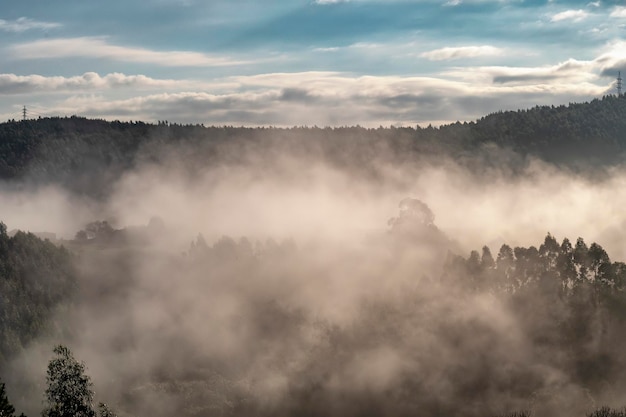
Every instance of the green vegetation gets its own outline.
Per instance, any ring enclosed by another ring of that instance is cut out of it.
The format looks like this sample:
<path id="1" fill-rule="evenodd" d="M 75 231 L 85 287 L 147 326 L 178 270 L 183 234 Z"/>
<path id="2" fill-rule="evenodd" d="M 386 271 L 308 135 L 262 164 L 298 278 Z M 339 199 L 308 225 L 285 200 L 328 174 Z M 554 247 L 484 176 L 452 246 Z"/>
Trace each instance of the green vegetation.
<path id="1" fill-rule="evenodd" d="M 514 412 L 506 414 L 497 417 L 532 417 L 532 415 L 530 412 L 526 411 L 520 411 L 518 412 Z"/>
<path id="2" fill-rule="evenodd" d="M 10 403 L 6 393 L 5 384 L 2 382 L 0 382 L 0 417 L 15 417 L 15 410 L 14 406 Z M 25 417 L 22 413 L 19 417 Z"/>
<path id="3" fill-rule="evenodd" d="M 48 366 L 47 372 L 46 407 L 42 413 L 42 417 L 95 417 L 96 413 L 93 406 L 93 392 L 91 380 L 85 373 L 85 365 L 77 361 L 67 347 L 59 345 L 54 350 L 56 357 L 51 360 Z"/>
<path id="4" fill-rule="evenodd" d="M 45 393 L 45 407 L 42 413 L 42 417 L 97 417 L 93 405 L 94 394 L 90 378 L 85 373 L 85 365 L 74 358 L 70 350 L 62 344 L 53 349 L 56 356 L 49 361 L 46 378 L 47 386 Z M 15 417 L 15 409 L 6 396 L 5 383 L 0 383 L 0 417 Z M 98 403 L 99 417 L 117 417 L 116 413 L 103 403 Z M 23 413 L 18 417 L 25 417 Z"/>
<path id="5" fill-rule="evenodd" d="M 588 413 L 588 417 L 626 417 L 626 409 L 622 410 L 615 410 L 608 407 L 603 407 L 599 409 L 589 414 Z"/>
<path id="6" fill-rule="evenodd" d="M 525 156 L 532 155 L 549 162 L 573 168 L 605 167 L 621 163 L 626 150 L 624 135 L 626 128 L 626 97 L 607 96 L 600 100 L 566 106 L 545 106 L 519 111 L 498 112 L 471 123 L 457 123 L 435 128 L 393 128 L 367 129 L 358 127 L 336 128 L 260 128 L 210 127 L 161 123 L 156 125 L 139 122 L 110 122 L 73 117 L 67 118 L 49 118 L 0 124 L 0 180 L 41 184 L 59 184 L 80 194 L 101 197 L 111 191 L 110 187 L 127 171 L 140 164 L 161 162 L 174 156 L 183 159 L 190 173 L 199 166 L 224 161 L 246 163 L 244 149 L 261 153 L 280 144 L 283 152 L 299 155 L 317 156 L 336 166 L 360 170 L 358 175 L 376 176 L 375 169 L 368 165 L 374 155 L 384 154 L 399 163 L 437 157 L 450 157 L 462 163 L 477 167 L 491 164 L 490 145 L 497 145 L 515 152 L 521 159 L 510 161 L 514 170 L 516 164 L 522 164 Z"/>
<path id="7" fill-rule="evenodd" d="M 31 233 L 18 232 L 12 237 L 8 237 L 5 224 L 0 223 L 0 369 L 6 358 L 13 356 L 35 338 L 52 330 L 54 312 L 60 306 L 71 301 L 76 291 L 76 274 L 71 254 L 64 247 L 58 247 L 49 241 L 40 239 Z"/>
<path id="8" fill-rule="evenodd" d="M 90 222 L 62 247 L 22 231 L 11 237 L 0 222 L 0 372 L 16 372 L 7 365 L 44 336 L 73 340 L 57 312 L 78 305 L 89 349 L 122 359 L 109 370 L 120 392 L 114 402 L 122 411 L 141 410 L 148 415 L 212 416 L 392 416 L 439 415 L 529 417 L 574 412 L 591 417 L 625 416 L 626 412 L 604 407 L 590 413 L 599 404 L 616 404 L 617 392 L 626 388 L 626 263 L 612 261 L 600 244 L 557 239 L 549 233 L 539 246 L 520 247 L 502 245 L 496 255 L 486 246 L 465 256 L 454 254 L 455 236 L 447 236 L 434 225 L 434 213 L 420 200 L 404 199 L 387 233 L 373 234 L 354 248 L 311 243 L 299 248 L 295 243 L 224 237 L 210 245 L 200 234 L 185 253 L 166 247 L 165 224 L 155 217 L 147 226 L 116 229 L 107 220 Z M 0 123 L 0 178 L 4 190 L 54 184 L 79 195 L 105 200 L 122 177 L 138 167 L 166 165 L 194 177 L 207 165 L 243 166 L 262 164 L 261 173 L 284 169 L 276 155 L 313 160 L 346 171 L 365 182 L 385 177 L 374 159 L 380 155 L 395 168 L 450 160 L 481 173 L 503 161 L 490 156 L 506 154 L 506 168 L 514 174 L 532 157 L 575 170 L 618 166 L 626 152 L 626 97 L 609 96 L 587 103 L 492 114 L 472 123 L 457 123 L 437 128 L 326 128 L 260 129 L 92 120 L 75 117 Z M 105 403 L 95 404 L 92 380 L 67 347 L 58 345 L 47 370 L 43 417 L 116 417 Z M 0 383 L 0 417 L 15 417 L 15 410 Z"/>

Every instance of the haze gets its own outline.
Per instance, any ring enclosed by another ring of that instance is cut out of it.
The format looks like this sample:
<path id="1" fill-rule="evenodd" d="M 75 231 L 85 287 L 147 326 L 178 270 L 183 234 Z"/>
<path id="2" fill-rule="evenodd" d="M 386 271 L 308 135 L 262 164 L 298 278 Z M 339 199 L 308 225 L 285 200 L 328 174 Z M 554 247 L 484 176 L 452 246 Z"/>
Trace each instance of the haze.
<path id="1" fill-rule="evenodd" d="M 90 220 L 107 219 L 114 228 L 140 227 L 157 217 L 164 226 L 151 235 L 149 246 L 127 244 L 81 249 L 77 258 L 81 292 L 77 305 L 59 312 L 56 319 L 71 331 L 40 338 L 11 363 L 5 379 L 19 409 L 36 416 L 40 408 L 38 398 L 51 346 L 60 341 L 69 344 L 77 356 L 86 362 L 97 392 L 124 415 L 395 415 L 432 415 L 485 416 L 527 409 L 539 416 L 581 415 L 599 404 L 623 405 L 618 387 L 595 398 L 557 366 L 559 352 L 542 352 L 528 337 L 526 327 L 508 305 L 489 291 L 470 291 L 453 276 L 441 281 L 450 254 L 464 255 L 487 244 L 495 253 L 503 243 L 524 246 L 540 244 L 548 232 L 557 237 L 601 242 L 614 260 L 622 260 L 625 248 L 619 233 L 624 222 L 625 174 L 621 169 L 608 170 L 601 179 L 567 171 L 529 157 L 520 175 L 509 172 L 507 152 L 492 153 L 495 168 L 475 171 L 446 158 L 415 162 L 398 160 L 392 153 L 381 152 L 371 160 L 372 175 L 366 176 L 349 160 L 342 169 L 319 157 L 275 144 L 264 149 L 242 147 L 237 139 L 220 147 L 221 163 L 189 169 L 188 160 L 174 153 L 162 164 L 145 163 L 124 174 L 104 200 L 77 196 L 61 186 L 8 188 L 0 195 L 3 221 L 11 228 L 54 233 L 68 240 Z"/>

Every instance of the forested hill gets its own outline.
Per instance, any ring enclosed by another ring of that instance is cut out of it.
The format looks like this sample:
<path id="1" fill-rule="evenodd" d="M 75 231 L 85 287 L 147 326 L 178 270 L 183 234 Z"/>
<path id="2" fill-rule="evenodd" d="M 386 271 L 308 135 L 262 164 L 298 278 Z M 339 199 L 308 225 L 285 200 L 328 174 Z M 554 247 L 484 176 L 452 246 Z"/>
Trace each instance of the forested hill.
<path id="1" fill-rule="evenodd" d="M 510 147 L 523 153 L 534 154 L 550 162 L 565 163 L 570 160 L 579 161 L 592 158 L 594 163 L 603 164 L 611 164 L 622 163 L 622 156 L 626 149 L 626 94 L 619 97 L 611 95 L 588 103 L 577 103 L 559 107 L 549 106 L 536 107 L 532 109 L 513 112 L 501 112 L 484 117 L 471 126 L 471 138 L 478 142 L 491 142 Z"/>
<path id="2" fill-rule="evenodd" d="M 156 125 L 137 122 L 90 120 L 78 117 L 12 121 L 0 124 L 0 179 L 49 183 L 61 183 L 77 192 L 94 195 L 106 194 L 108 186 L 125 171 L 143 161 L 159 162 L 174 153 L 206 164 L 224 156 L 223 143 L 260 151 L 271 148 L 277 151 L 309 156 L 315 154 L 336 165 L 348 164 L 361 166 L 380 153 L 403 161 L 442 155 L 464 160 L 481 157 L 488 144 L 496 144 L 515 151 L 521 156 L 534 155 L 549 162 L 576 168 L 621 164 L 626 150 L 626 97 L 607 96 L 600 100 L 566 106 L 540 106 L 527 110 L 494 113 L 471 123 L 456 123 L 436 128 L 390 128 L 368 129 L 357 127 L 331 128 L 262 128 L 206 127 L 199 125 L 182 125 L 160 122 Z M 238 159 L 237 152 L 228 152 L 227 158 Z"/>

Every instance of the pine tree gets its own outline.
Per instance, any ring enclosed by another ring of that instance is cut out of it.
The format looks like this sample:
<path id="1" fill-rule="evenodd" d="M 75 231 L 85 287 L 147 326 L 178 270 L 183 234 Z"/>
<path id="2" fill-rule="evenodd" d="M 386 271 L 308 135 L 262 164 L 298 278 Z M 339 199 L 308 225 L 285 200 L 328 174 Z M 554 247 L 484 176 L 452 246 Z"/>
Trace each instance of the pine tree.
<path id="1" fill-rule="evenodd" d="M 5 384 L 0 382 L 0 417 L 15 417 L 15 409 L 13 405 L 9 402 L 8 397 L 6 393 Z M 25 417 L 23 413 L 18 417 Z"/>
<path id="2" fill-rule="evenodd" d="M 14 417 L 15 408 L 13 406 L 9 401 L 6 392 L 4 383 L 0 383 L 0 417 Z"/>

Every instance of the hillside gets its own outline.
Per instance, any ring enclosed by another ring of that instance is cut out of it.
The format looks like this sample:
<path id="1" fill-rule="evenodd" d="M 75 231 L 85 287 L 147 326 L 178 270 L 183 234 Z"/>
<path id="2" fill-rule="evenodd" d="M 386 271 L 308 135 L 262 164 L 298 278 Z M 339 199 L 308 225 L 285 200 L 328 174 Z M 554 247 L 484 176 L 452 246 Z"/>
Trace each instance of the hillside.
<path id="1" fill-rule="evenodd" d="M 7 234 L 6 226 L 0 221 L 0 370 L 5 365 L 5 361 L 18 353 L 34 339 L 50 332 L 64 330 L 62 323 L 54 322 L 53 317 L 56 310 L 62 305 L 71 303 L 77 287 L 77 279 L 72 257 L 64 247 L 58 247 L 48 240 L 42 240 L 33 234 L 19 231 L 12 237 Z"/>
<path id="2" fill-rule="evenodd" d="M 626 244 L 623 239 L 626 171 L 624 164 L 626 98 L 607 97 L 588 103 L 492 114 L 472 123 L 457 123 L 437 128 L 245 128 L 92 120 L 76 117 L 7 122 L 0 125 L 1 220 L 12 227 L 59 233 L 67 240 L 43 240 L 27 232 L 10 233 L 0 222 L 0 374 L 17 409 L 31 415 L 41 414 L 42 352 L 59 343 L 69 346 L 90 364 L 96 390 L 123 416 L 429 416 L 526 416 L 589 416 L 602 405 L 623 407 L 626 319 Z M 605 173 L 603 180 L 588 181 L 588 174 Z M 42 191 L 29 186 L 57 185 Z"/>
<path id="3" fill-rule="evenodd" d="M 621 164 L 626 147 L 626 97 L 607 96 L 600 100 L 560 107 L 539 106 L 532 109 L 491 114 L 471 123 L 457 123 L 436 128 L 389 128 L 367 129 L 359 127 L 327 128 L 276 128 L 210 127 L 161 123 L 156 125 L 137 122 L 90 120 L 78 117 L 12 121 L 0 124 L 0 179 L 13 183 L 62 184 L 77 193 L 97 197 L 107 195 L 111 186 L 124 172 L 142 163 L 160 163 L 175 156 L 192 167 L 196 164 L 204 165 L 227 159 L 231 162 L 246 162 L 244 149 L 273 158 L 269 150 L 282 154 L 318 156 L 334 166 L 366 169 L 359 174 L 377 175 L 365 168 L 373 156 L 382 154 L 399 163 L 414 162 L 423 158 L 448 157 L 467 164 L 481 166 L 490 161 L 489 148 L 493 145 L 514 151 L 521 158 L 531 155 L 550 163 L 578 169 Z"/>
<path id="4" fill-rule="evenodd" d="M 472 126 L 472 139 L 481 142 L 489 141 L 504 146 L 509 146 L 518 151 L 539 156 L 547 161 L 564 164 L 579 163 L 588 159 L 597 164 L 617 164 L 622 162 L 622 156 L 626 148 L 626 96 L 607 96 L 600 100 L 594 100 L 588 103 L 580 103 L 557 107 L 543 106 L 524 111 L 496 113 L 483 118 Z"/>

